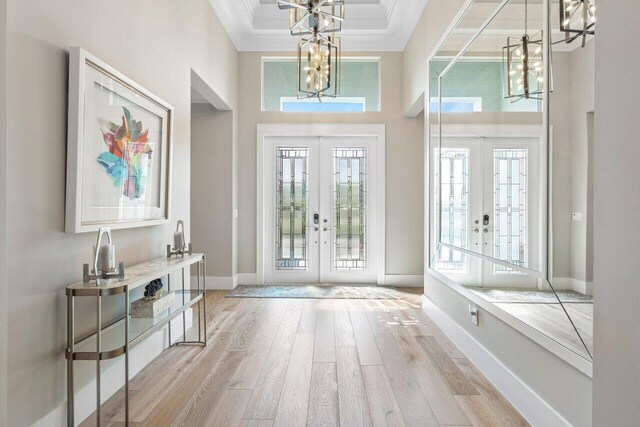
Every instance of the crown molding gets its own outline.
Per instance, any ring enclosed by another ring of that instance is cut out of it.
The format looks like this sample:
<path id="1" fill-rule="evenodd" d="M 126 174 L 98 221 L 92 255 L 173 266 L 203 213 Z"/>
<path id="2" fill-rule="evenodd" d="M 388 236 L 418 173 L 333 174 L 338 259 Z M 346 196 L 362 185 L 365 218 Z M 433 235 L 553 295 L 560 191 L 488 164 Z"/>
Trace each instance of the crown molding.
<path id="1" fill-rule="evenodd" d="M 346 26 L 341 34 L 343 51 L 369 52 L 374 51 L 403 51 L 426 5 L 429 0 L 402 0 L 403 7 L 398 6 L 399 0 L 381 0 L 376 3 L 354 3 L 348 5 Z M 283 11 L 279 10 L 275 4 L 264 3 L 259 0 L 241 0 L 238 6 L 238 0 L 208 0 L 234 44 L 239 51 L 295 51 L 297 47 L 296 39 L 291 36 L 287 28 L 289 16 Z"/>

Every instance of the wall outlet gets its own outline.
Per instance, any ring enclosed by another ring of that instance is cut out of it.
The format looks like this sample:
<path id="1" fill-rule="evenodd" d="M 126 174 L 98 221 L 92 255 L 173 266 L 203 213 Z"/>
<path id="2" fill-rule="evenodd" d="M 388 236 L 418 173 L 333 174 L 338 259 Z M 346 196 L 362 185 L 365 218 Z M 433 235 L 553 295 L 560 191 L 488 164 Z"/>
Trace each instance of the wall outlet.
<path id="1" fill-rule="evenodd" d="M 580 212 L 574 212 L 572 215 L 572 220 L 575 221 L 582 221 L 582 213 Z"/>
<path id="2" fill-rule="evenodd" d="M 469 304 L 469 312 L 471 316 L 472 323 L 477 326 L 479 326 L 479 312 L 478 307 L 474 304 Z"/>

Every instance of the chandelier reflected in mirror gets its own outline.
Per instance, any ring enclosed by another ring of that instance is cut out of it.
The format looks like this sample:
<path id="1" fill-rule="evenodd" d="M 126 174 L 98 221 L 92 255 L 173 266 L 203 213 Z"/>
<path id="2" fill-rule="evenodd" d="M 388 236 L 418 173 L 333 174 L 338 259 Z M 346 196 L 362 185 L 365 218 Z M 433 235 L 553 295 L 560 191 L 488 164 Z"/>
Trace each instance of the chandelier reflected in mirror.
<path id="1" fill-rule="evenodd" d="M 523 99 L 534 99 L 541 100 L 543 95 L 544 75 L 543 40 L 542 31 L 530 36 L 528 32 L 528 0 L 524 1 L 524 35 L 520 37 L 508 37 L 507 45 L 503 47 L 503 61 L 506 73 L 505 80 L 505 98 L 516 102 Z"/>
<path id="2" fill-rule="evenodd" d="M 290 31 L 293 36 L 299 37 L 298 46 L 298 57 L 297 95 L 298 99 L 316 98 L 320 100 L 324 97 L 338 98 L 340 91 L 340 59 L 341 41 L 335 34 L 341 31 L 345 13 L 345 0 L 276 0 L 279 8 L 289 10 Z"/>
<path id="3" fill-rule="evenodd" d="M 510 99 L 514 102 L 524 99 L 542 99 L 544 78 L 543 63 L 542 33 L 540 32 L 532 36 L 526 34 L 519 38 L 515 37 L 508 37 L 507 45 L 503 49 L 503 60 L 506 66 L 506 89 L 505 98 Z"/>
<path id="4" fill-rule="evenodd" d="M 595 10 L 595 0 L 559 0 L 560 6 L 560 30 L 565 33 L 565 43 L 571 43 L 577 39 L 581 38 L 582 42 L 582 47 L 585 47 L 587 36 L 591 35 L 595 35 L 595 25 L 596 21 Z"/>

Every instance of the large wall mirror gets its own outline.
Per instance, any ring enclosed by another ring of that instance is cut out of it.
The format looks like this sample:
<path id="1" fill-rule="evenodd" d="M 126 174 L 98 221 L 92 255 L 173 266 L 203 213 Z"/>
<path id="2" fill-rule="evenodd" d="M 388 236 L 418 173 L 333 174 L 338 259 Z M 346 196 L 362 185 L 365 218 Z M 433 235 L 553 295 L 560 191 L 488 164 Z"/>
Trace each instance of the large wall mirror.
<path id="1" fill-rule="evenodd" d="M 573 10 L 580 2 L 564 0 L 476 0 L 467 4 L 460 18 L 430 60 L 429 141 L 430 269 L 463 289 L 466 294 L 505 313 L 543 334 L 582 359 L 592 359 L 591 197 L 593 97 L 593 49 L 592 34 L 582 38 L 561 30 L 574 17 Z M 590 20 L 592 10 L 574 15 Z"/>

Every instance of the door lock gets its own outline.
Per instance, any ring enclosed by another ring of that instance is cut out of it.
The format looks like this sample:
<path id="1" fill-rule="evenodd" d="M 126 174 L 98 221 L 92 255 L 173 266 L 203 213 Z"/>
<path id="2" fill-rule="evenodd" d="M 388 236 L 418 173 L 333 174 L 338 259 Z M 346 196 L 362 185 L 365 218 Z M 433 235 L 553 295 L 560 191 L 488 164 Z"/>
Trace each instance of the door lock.
<path id="1" fill-rule="evenodd" d="M 314 214 L 313 219 L 313 223 L 315 224 L 319 224 L 319 214 L 315 213 L 317 214 Z"/>
<path id="2" fill-rule="evenodd" d="M 488 226 L 490 221 L 490 216 L 488 215 L 484 215 L 483 220 L 483 224 L 484 226 Z"/>

